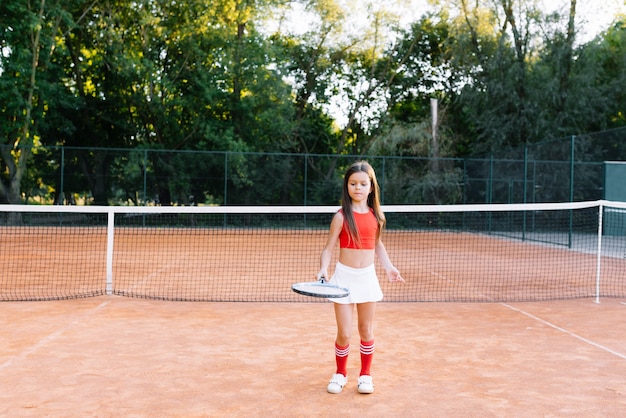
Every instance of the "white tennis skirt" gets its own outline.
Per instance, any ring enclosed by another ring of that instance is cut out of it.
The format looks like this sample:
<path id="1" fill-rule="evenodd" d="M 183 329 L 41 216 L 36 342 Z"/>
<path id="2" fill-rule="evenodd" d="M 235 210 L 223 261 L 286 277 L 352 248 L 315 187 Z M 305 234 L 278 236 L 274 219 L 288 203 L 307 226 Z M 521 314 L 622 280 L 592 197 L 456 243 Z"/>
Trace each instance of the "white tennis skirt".
<path id="1" fill-rule="evenodd" d="M 343 298 L 329 298 L 328 300 L 341 304 L 363 303 L 370 302 L 377 302 L 383 299 L 383 293 L 378 280 L 374 263 L 364 268 L 353 268 L 337 262 L 334 273 L 331 279 L 331 283 L 349 290 L 349 295 Z"/>

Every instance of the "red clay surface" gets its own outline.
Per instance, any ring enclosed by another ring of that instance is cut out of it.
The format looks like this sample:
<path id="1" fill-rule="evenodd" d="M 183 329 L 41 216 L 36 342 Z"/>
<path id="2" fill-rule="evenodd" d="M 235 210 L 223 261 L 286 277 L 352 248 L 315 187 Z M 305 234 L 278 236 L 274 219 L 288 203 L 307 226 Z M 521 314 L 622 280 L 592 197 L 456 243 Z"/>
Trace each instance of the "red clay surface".
<path id="1" fill-rule="evenodd" d="M 349 364 L 349 382 L 343 393 L 333 396 L 324 389 L 334 369 L 333 345 L 335 329 L 331 303 L 232 303 L 170 302 L 108 296 L 64 301 L 0 302 L 0 417 L 200 417 L 247 416 L 474 417 L 621 417 L 626 413 L 626 304 L 620 299 L 603 299 L 599 305 L 588 299 L 558 302 L 500 304 L 424 303 L 379 303 L 376 322 L 376 350 L 372 372 L 376 386 L 374 395 L 358 395 L 355 385 L 359 367 L 358 338 L 355 328 Z"/>

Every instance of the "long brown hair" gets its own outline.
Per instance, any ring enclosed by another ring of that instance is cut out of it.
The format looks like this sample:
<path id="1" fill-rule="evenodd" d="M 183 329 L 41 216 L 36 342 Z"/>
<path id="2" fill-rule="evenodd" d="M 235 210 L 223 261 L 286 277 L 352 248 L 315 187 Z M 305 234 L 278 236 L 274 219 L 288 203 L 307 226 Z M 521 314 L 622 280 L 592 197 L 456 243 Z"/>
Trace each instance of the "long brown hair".
<path id="1" fill-rule="evenodd" d="M 371 165 L 367 162 L 362 160 L 354 163 L 349 167 L 344 176 L 341 206 L 348 233 L 351 239 L 357 243 L 357 247 L 361 246 L 360 234 L 357 228 L 352 210 L 351 199 L 348 190 L 348 183 L 349 179 L 354 173 L 363 172 L 368 175 L 371 183 L 371 190 L 368 195 L 367 202 L 368 206 L 372 209 L 378 223 L 378 228 L 376 236 L 377 243 L 385 226 L 386 220 L 380 204 L 380 191 L 375 172 Z"/>

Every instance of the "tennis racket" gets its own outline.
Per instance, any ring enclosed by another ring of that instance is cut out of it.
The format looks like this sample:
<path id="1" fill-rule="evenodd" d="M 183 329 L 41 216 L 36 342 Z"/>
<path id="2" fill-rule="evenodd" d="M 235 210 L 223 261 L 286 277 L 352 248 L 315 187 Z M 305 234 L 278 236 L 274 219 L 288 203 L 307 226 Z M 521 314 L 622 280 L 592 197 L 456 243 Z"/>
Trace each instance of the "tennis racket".
<path id="1" fill-rule="evenodd" d="M 320 280 L 316 281 L 296 283 L 292 285 L 292 290 L 297 293 L 306 296 L 324 298 L 341 298 L 349 295 L 349 290 L 327 282 L 323 277 Z"/>

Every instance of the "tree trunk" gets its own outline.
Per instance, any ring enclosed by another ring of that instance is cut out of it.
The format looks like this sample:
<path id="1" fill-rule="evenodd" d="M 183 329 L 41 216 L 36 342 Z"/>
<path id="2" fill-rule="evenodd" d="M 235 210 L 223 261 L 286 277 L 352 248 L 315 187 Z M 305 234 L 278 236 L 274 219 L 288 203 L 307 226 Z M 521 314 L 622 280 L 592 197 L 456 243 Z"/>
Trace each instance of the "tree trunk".
<path id="1" fill-rule="evenodd" d="M 8 164 L 9 178 L 8 189 L 4 189 L 7 200 L 10 204 L 17 204 L 21 203 L 21 181 L 26 172 L 27 167 L 27 163 L 32 153 L 33 140 L 31 133 L 31 124 L 33 101 L 36 85 L 36 74 L 39 60 L 40 40 L 42 26 L 45 6 L 45 0 L 41 0 L 38 15 L 37 23 L 31 35 L 31 50 L 32 56 L 30 70 L 30 78 L 26 95 L 23 124 L 20 130 L 20 137 L 14 149 L 18 156 L 16 164 Z M 8 153 L 3 152 L 5 160 Z M 8 159 L 14 159 L 10 154 Z"/>

